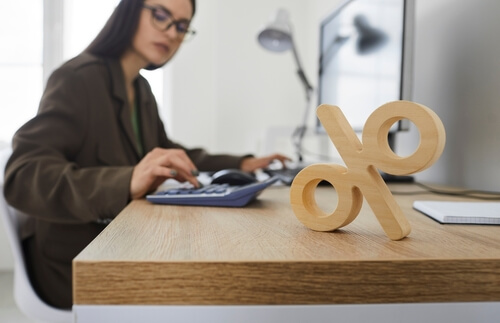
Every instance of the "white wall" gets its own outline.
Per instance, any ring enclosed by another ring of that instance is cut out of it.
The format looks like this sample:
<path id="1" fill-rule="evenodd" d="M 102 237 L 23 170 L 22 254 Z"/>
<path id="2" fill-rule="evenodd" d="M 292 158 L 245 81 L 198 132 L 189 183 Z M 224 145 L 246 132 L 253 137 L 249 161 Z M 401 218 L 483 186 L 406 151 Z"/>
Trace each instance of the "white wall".
<path id="1" fill-rule="evenodd" d="M 264 0 L 249 1 L 215 0 L 211 1 L 200 1 L 193 25 L 199 32 L 191 43 L 185 43 L 166 71 L 172 85 L 171 101 L 172 110 L 164 115 L 170 119 L 165 121 L 168 126 L 168 133 L 176 140 L 189 146 L 203 146 L 214 152 L 249 153 L 262 153 L 264 149 L 264 137 L 267 129 L 285 127 L 290 131 L 301 122 L 305 103 L 305 93 L 296 74 L 296 68 L 291 51 L 277 54 L 267 51 L 260 47 L 257 41 L 257 33 L 269 20 L 278 8 L 283 7 L 289 10 L 291 20 L 294 26 L 295 40 L 308 77 L 312 84 L 316 83 L 317 58 L 319 17 L 324 17 L 339 1 Z M 286 153 L 291 153 L 291 147 L 282 147 Z M 286 136 L 286 144 L 291 143 Z"/>
<path id="2" fill-rule="evenodd" d="M 192 43 L 186 44 L 169 68 L 173 90 L 171 104 L 174 111 L 168 116 L 169 134 L 182 143 L 207 147 L 210 151 L 249 152 L 263 153 L 266 129 L 283 127 L 289 131 L 301 121 L 304 104 L 303 90 L 295 72 L 295 66 L 291 53 L 276 54 L 265 51 L 256 42 L 257 33 L 277 7 L 288 8 L 296 32 L 295 37 L 305 70 L 311 82 L 316 85 L 319 20 L 342 1 L 258 0 L 247 2 L 224 0 L 201 2 L 195 20 L 195 26 L 200 32 Z M 435 1 L 416 1 L 415 69 L 414 100 L 433 108 L 442 119 L 447 131 L 447 144 L 442 157 L 433 167 L 417 176 L 419 180 L 481 189 L 500 190 L 500 172 L 496 172 L 500 151 L 495 142 L 500 136 L 500 110 L 496 108 L 500 99 L 500 91 L 496 90 L 500 80 L 500 47 L 497 34 L 500 29 L 500 21 L 495 17 L 500 8 L 500 2 L 493 0 L 439 0 Z M 418 134 L 414 126 L 411 131 L 398 136 L 398 151 L 402 154 L 409 153 L 417 146 Z M 321 141 L 325 150 L 333 146 L 324 138 L 309 138 L 307 149 Z M 288 154 L 293 153 L 287 136 L 278 148 Z"/>
<path id="3" fill-rule="evenodd" d="M 500 146 L 497 142 L 500 138 L 500 43 L 498 39 L 500 24 L 498 17 L 500 10 L 500 2 L 495 0 L 440 0 L 438 1 L 417 1 L 417 15 L 414 100 L 426 105 L 435 110 L 443 121 L 447 132 L 447 143 L 442 157 L 432 168 L 418 176 L 418 179 L 446 184 L 464 186 L 470 188 L 500 191 Z M 413 129 L 412 133 L 401 136 L 400 147 L 417 140 L 417 132 Z"/>

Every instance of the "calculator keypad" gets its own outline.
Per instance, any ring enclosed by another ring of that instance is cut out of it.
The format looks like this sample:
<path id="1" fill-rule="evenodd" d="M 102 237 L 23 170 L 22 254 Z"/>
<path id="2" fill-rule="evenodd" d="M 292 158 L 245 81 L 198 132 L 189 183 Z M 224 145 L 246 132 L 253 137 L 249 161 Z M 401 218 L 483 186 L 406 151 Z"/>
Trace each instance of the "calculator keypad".
<path id="1" fill-rule="evenodd" d="M 187 186 L 168 189 L 151 195 L 145 197 L 151 202 L 161 204 L 188 205 L 209 206 L 224 206 L 239 207 L 244 206 L 257 197 L 262 190 L 276 182 L 279 178 L 275 177 L 263 181 L 239 186 L 235 186 L 227 184 L 212 184 L 198 188 L 191 186 Z"/>
<path id="2" fill-rule="evenodd" d="M 238 187 L 235 186 L 230 186 L 227 184 L 213 184 L 199 188 L 190 187 L 182 188 L 176 188 L 170 189 L 157 193 L 157 195 L 161 195 L 176 196 L 180 197 L 189 195 L 190 196 L 223 196 Z"/>

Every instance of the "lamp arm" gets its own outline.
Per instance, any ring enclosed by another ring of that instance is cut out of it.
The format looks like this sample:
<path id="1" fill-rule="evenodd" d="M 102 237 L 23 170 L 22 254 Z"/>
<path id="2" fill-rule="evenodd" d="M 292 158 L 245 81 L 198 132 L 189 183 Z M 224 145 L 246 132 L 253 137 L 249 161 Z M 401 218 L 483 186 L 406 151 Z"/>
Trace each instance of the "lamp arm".
<path id="1" fill-rule="evenodd" d="M 306 93 L 306 95 L 310 95 L 310 90 L 311 92 L 313 88 L 307 78 L 302 67 L 302 65 L 293 39 L 293 37 L 291 41 L 292 43 L 292 50 L 293 54 L 297 67 L 297 73 L 305 89 Z"/>
<path id="2" fill-rule="evenodd" d="M 302 67 L 302 65 L 294 42 L 292 37 L 292 50 L 297 67 L 297 73 L 303 85 L 305 90 L 306 100 L 306 105 L 304 111 L 302 122 L 295 130 L 292 135 L 292 140 L 294 144 L 298 157 L 299 161 L 301 162 L 303 161 L 302 150 L 302 142 L 306 132 L 307 128 L 307 119 L 309 115 L 310 103 L 312 94 L 314 89 L 309 82 Z"/>
<path id="3" fill-rule="evenodd" d="M 303 158 L 302 151 L 303 151 L 302 146 L 303 139 L 307 130 L 307 121 L 309 114 L 311 103 L 311 95 L 313 91 L 312 87 L 308 92 L 306 99 L 305 107 L 303 116 L 302 123 L 296 127 L 292 135 L 292 141 L 295 147 L 299 162 L 303 162 Z"/>

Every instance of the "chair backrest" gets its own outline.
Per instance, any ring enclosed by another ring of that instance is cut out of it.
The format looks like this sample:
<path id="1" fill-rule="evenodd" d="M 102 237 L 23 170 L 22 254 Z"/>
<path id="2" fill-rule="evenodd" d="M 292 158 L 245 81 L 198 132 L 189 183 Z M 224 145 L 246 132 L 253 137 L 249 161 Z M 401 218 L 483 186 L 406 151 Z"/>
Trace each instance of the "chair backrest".
<path id="1" fill-rule="evenodd" d="M 3 193 L 4 179 L 4 171 L 6 163 L 11 153 L 11 149 L 7 147 L 0 149 L 0 187 L 1 191 L 0 202 L 0 212 L 2 216 L 3 223 L 5 227 L 8 241 L 12 251 L 14 259 L 14 264 L 18 264 L 20 260 L 24 263 L 23 259 L 17 259 L 22 255 L 19 242 L 19 228 L 21 227 L 22 223 L 19 222 L 23 219 L 16 217 L 13 209 L 9 206 L 5 200 Z"/>
<path id="2" fill-rule="evenodd" d="M 27 272 L 22 249 L 20 235 L 20 230 L 23 224 L 27 220 L 27 216 L 19 212 L 13 208 L 7 203 L 3 194 L 4 178 L 4 171 L 6 162 L 11 153 L 10 148 L 0 150 L 0 215 L 5 227 L 9 244 L 13 254 L 14 262 L 14 298 L 19 309 L 28 317 L 38 322 L 45 322 L 58 323 L 73 322 L 74 320 L 72 311 L 56 309 L 44 303 L 35 292 L 30 282 Z"/>

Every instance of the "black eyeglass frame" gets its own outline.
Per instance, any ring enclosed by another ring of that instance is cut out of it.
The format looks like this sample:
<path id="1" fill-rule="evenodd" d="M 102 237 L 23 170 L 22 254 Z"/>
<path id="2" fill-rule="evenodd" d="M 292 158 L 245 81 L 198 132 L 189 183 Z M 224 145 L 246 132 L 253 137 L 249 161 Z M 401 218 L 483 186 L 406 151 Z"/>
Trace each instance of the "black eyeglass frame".
<path id="1" fill-rule="evenodd" d="M 179 38 L 181 38 L 185 41 L 188 38 L 192 38 L 196 33 L 196 31 L 188 27 L 187 29 L 180 26 L 180 24 L 188 23 L 189 26 L 189 21 L 184 19 L 178 20 L 173 19 L 173 16 L 170 11 L 162 6 L 154 6 L 143 4 L 143 8 L 150 10 L 152 15 L 151 16 L 153 26 L 160 31 L 167 31 L 170 27 L 175 26 L 175 29 Z M 157 20 L 155 16 L 157 10 L 161 10 L 165 12 L 169 17 L 170 22 L 163 28 L 160 27 Z"/>

